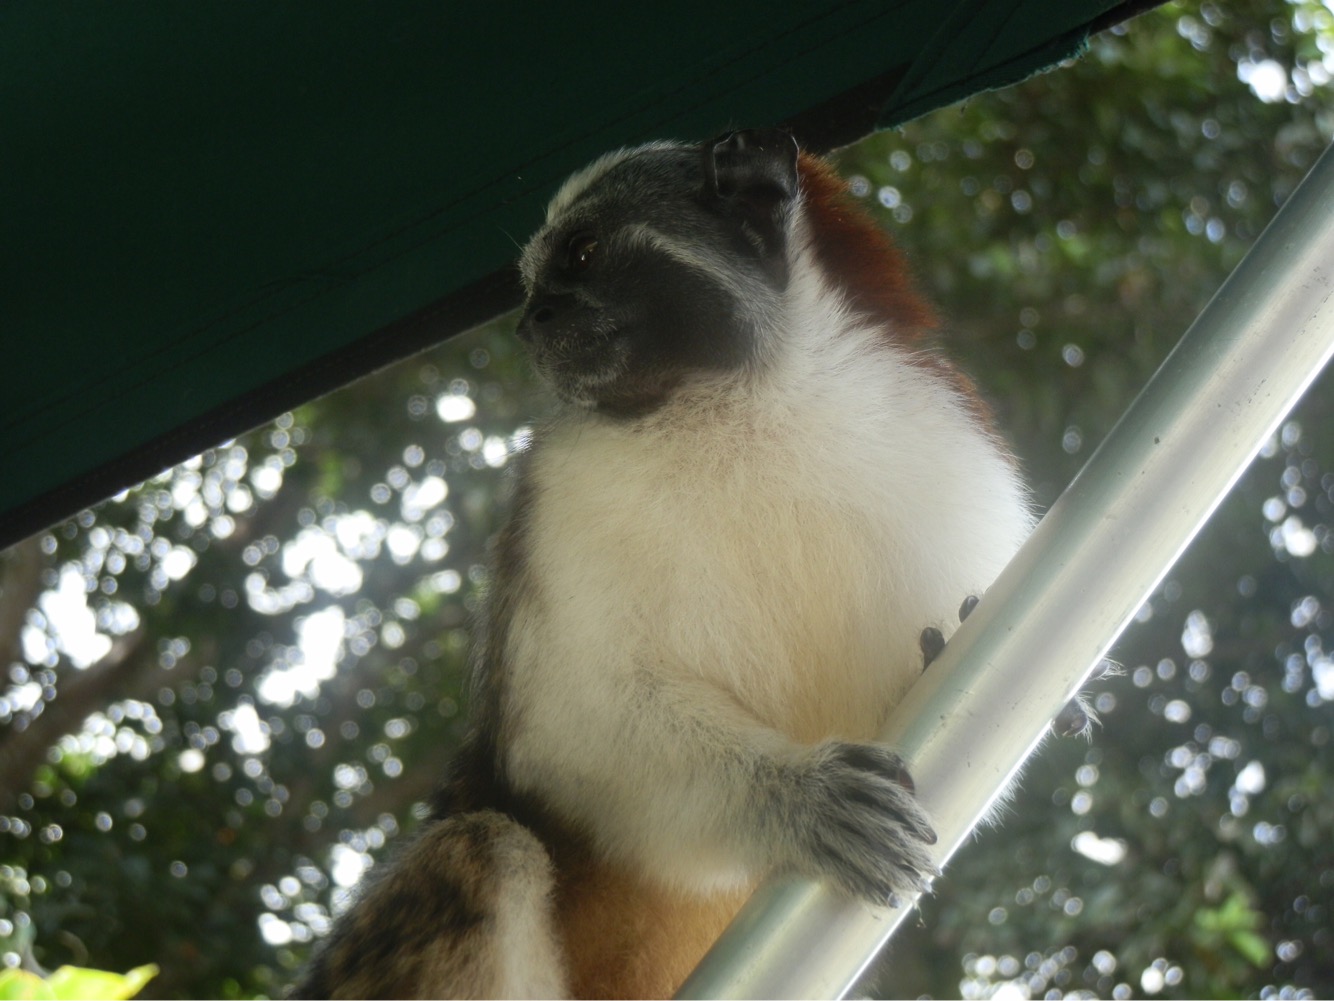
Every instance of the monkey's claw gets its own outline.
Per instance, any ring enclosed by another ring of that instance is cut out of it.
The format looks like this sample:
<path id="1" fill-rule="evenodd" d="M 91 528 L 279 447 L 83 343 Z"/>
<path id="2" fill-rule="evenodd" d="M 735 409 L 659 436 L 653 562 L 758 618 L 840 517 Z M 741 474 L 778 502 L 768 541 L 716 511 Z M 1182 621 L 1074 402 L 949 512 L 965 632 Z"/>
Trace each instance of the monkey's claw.
<path id="1" fill-rule="evenodd" d="M 901 758 L 884 746 L 830 741 L 813 750 L 802 785 L 809 797 L 805 803 L 802 841 L 816 870 L 854 894 L 882 904 L 894 893 L 906 894 L 926 889 L 937 871 L 928 849 L 938 838 L 913 794 L 914 785 Z"/>
<path id="2" fill-rule="evenodd" d="M 919 645 L 923 658 L 922 670 L 929 667 L 937 658 L 943 650 L 945 645 L 945 640 L 941 631 L 934 627 L 928 626 L 922 630 L 919 639 Z"/>
<path id="3" fill-rule="evenodd" d="M 942 633 L 937 627 L 929 626 L 923 629 L 919 637 L 919 647 L 923 656 L 923 670 L 929 667 L 938 657 L 943 650 L 946 642 Z M 978 604 L 980 599 L 974 595 L 969 595 L 962 602 L 958 612 L 958 617 L 961 624 L 968 617 Z"/>

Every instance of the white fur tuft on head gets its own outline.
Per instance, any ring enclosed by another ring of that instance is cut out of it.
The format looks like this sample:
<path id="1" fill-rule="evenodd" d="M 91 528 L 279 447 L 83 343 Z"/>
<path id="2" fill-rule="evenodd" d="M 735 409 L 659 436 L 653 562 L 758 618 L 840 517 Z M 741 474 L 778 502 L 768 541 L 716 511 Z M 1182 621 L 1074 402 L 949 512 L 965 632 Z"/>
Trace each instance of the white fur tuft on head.
<path id="1" fill-rule="evenodd" d="M 667 141 L 658 141 L 635 147 L 627 147 L 605 154 L 587 166 L 577 171 L 566 180 L 549 202 L 546 211 L 546 225 L 550 227 L 598 180 L 616 166 L 628 159 L 646 153 L 662 150 L 680 148 L 681 144 Z"/>

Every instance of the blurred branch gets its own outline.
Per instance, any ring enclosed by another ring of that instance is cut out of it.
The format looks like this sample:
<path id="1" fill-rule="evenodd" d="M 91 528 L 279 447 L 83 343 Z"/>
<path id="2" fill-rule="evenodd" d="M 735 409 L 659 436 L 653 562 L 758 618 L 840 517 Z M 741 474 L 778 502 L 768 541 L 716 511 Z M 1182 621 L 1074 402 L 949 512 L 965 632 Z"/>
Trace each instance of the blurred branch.
<path id="1" fill-rule="evenodd" d="M 17 544 L 0 555 L 0 658 L 6 666 L 22 659 L 21 630 L 28 611 L 34 606 L 42 590 L 41 573 L 43 566 L 40 536 L 34 536 Z"/>
<path id="2" fill-rule="evenodd" d="M 77 672 L 67 669 L 62 674 L 56 698 L 39 704 L 41 709 L 36 714 L 19 716 L 0 736 L 0 811 L 13 811 L 19 794 L 29 789 L 34 773 L 54 744 L 62 737 L 75 731 L 90 714 L 116 698 L 134 697 L 145 688 L 144 679 L 158 666 L 153 658 L 144 656 L 146 632 L 142 628 L 116 639 L 107 655 L 89 668 Z"/>
<path id="3" fill-rule="evenodd" d="M 291 807 L 284 811 L 282 823 L 266 832 L 266 841 L 282 849 L 253 858 L 254 868 L 246 872 L 246 884 L 251 886 L 273 881 L 291 872 L 294 857 L 319 858 L 326 847 L 336 841 L 344 829 L 364 829 L 373 826 L 382 814 L 388 813 L 403 821 L 410 806 L 429 797 L 443 781 L 445 770 L 455 750 L 451 745 L 442 744 L 429 758 L 417 761 L 398 778 L 377 781 L 371 793 L 355 799 L 350 807 L 332 814 L 318 829 L 312 831 L 303 824 L 298 805 L 307 805 L 310 800 L 291 796 Z"/>
<path id="4" fill-rule="evenodd" d="M 345 814 L 344 820 L 352 827 L 370 827 L 382 814 L 389 813 L 401 819 L 411 805 L 428 798 L 443 784 L 446 769 L 456 749 L 452 745 L 441 747 L 426 759 L 414 761 L 412 768 L 406 768 L 400 778 L 382 780 L 376 783 L 372 792 L 355 800 Z"/>
<path id="5" fill-rule="evenodd" d="M 446 767 L 454 751 L 454 742 L 442 739 L 424 760 L 413 761 L 400 777 L 377 780 L 371 793 L 357 797 L 349 807 L 332 815 L 328 826 L 367 827 L 383 813 L 399 813 L 416 801 L 426 798 L 443 780 Z M 299 770 L 289 775 L 274 775 L 288 787 L 290 802 L 305 804 L 320 796 L 320 788 L 330 788 L 334 765 L 351 757 L 361 759 L 362 745 L 328 738 L 324 745 L 301 758 Z M 345 722 L 363 723 L 365 715 L 357 700 L 361 689 L 373 686 L 375 677 L 384 667 L 375 657 L 365 657 L 351 670 L 342 672 L 322 688 L 322 696 L 332 703 L 320 722 L 327 735 L 337 734 Z"/>

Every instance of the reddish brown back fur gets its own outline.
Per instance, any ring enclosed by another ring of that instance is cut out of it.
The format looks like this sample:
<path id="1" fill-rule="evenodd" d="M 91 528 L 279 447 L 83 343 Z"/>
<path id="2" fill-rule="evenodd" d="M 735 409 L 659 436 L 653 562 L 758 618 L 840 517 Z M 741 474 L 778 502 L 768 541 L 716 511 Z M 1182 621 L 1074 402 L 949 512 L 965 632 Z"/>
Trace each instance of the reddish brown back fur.
<path id="1" fill-rule="evenodd" d="M 565 942 L 572 998 L 664 998 L 672 996 L 744 903 L 749 890 L 698 896 L 673 892 L 653 885 L 646 879 L 617 866 L 584 857 L 560 871 L 556 898 L 557 923 Z"/>
<path id="2" fill-rule="evenodd" d="M 995 437 L 993 413 L 972 382 L 939 353 L 929 349 L 940 324 L 934 308 L 918 293 L 905 257 L 882 228 L 854 200 L 845 182 L 826 161 L 804 152 L 799 156 L 799 174 L 816 253 L 826 272 L 843 287 L 852 305 L 873 321 L 880 321 L 886 336 L 900 346 L 916 349 L 909 359 L 909 363 L 931 371 L 952 385 L 980 426 Z"/>
<path id="3" fill-rule="evenodd" d="M 853 199 L 844 180 L 825 161 L 802 152 L 799 161 L 799 172 L 806 210 L 811 221 L 815 249 L 826 271 L 841 283 L 854 306 L 872 318 L 885 321 L 901 343 L 913 344 L 938 326 L 937 314 L 915 289 L 904 255 Z"/>

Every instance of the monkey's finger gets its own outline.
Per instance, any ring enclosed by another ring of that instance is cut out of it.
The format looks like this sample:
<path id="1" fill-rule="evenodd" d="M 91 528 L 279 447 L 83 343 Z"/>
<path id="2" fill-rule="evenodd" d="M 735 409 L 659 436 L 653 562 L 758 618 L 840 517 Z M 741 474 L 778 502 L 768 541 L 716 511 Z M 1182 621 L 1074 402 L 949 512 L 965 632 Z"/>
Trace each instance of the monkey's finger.
<path id="1" fill-rule="evenodd" d="M 945 640 L 940 630 L 929 626 L 922 630 L 919 639 L 919 644 L 923 657 L 923 670 L 929 667 L 944 649 Z"/>

